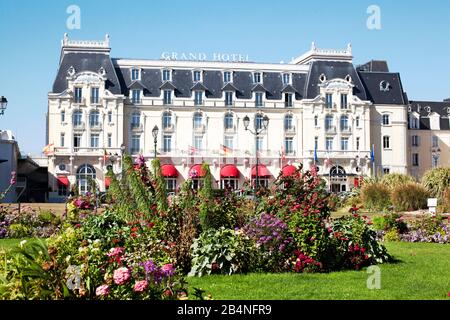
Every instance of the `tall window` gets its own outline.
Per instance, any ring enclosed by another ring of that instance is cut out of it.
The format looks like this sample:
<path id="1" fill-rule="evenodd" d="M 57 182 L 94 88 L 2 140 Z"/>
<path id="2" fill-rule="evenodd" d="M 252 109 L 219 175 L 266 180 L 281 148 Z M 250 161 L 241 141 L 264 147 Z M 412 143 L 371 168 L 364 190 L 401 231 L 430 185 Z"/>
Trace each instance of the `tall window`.
<path id="1" fill-rule="evenodd" d="M 360 125 L 360 118 L 358 115 L 355 120 L 355 124 L 357 128 L 358 127 L 359 129 Z"/>
<path id="2" fill-rule="evenodd" d="M 81 146 L 81 141 L 82 135 L 80 134 L 74 134 L 73 139 L 73 147 L 76 148 L 82 147 Z"/>
<path id="3" fill-rule="evenodd" d="M 164 135 L 163 138 L 163 151 L 166 152 L 171 152 L 172 150 L 172 136 L 170 135 Z"/>
<path id="4" fill-rule="evenodd" d="M 90 145 L 91 148 L 98 148 L 99 146 L 99 134 L 91 134 Z"/>
<path id="5" fill-rule="evenodd" d="M 420 124 L 419 120 L 416 116 L 412 115 L 410 115 L 410 129 L 418 129 L 420 128 Z"/>
<path id="6" fill-rule="evenodd" d="M 134 90 L 132 90 L 132 103 L 137 104 L 141 103 L 140 102 L 140 97 L 141 91 L 136 89 Z"/>
<path id="7" fill-rule="evenodd" d="M 419 136 L 415 135 L 413 135 L 412 138 L 412 146 L 414 147 L 418 147 L 419 145 Z"/>
<path id="8" fill-rule="evenodd" d="M 74 102 L 77 103 L 81 103 L 82 101 L 82 88 L 77 87 L 75 88 L 74 89 Z"/>
<path id="9" fill-rule="evenodd" d="M 162 77 L 163 79 L 161 80 L 166 81 L 171 81 L 171 71 L 166 69 L 167 70 L 163 70 Z"/>
<path id="10" fill-rule="evenodd" d="M 163 129 L 167 129 L 171 127 L 172 123 L 172 117 L 170 112 L 164 112 L 163 115 Z"/>
<path id="11" fill-rule="evenodd" d="M 415 166 L 419 166 L 419 154 L 417 153 L 412 153 L 412 165 Z"/>
<path id="12" fill-rule="evenodd" d="M 341 109 L 347 109 L 347 94 L 341 94 Z"/>
<path id="13" fill-rule="evenodd" d="M 318 115 L 314 116 L 314 126 L 317 127 L 318 127 L 318 116 L 316 116 Z"/>
<path id="14" fill-rule="evenodd" d="M 261 83 L 261 73 L 257 72 L 253 74 L 253 82 L 258 84 Z"/>
<path id="15" fill-rule="evenodd" d="M 85 164 L 85 165 L 80 166 L 78 170 L 76 175 L 77 183 L 79 187 L 79 191 L 81 194 L 85 194 L 86 192 L 91 191 L 92 182 L 95 181 L 96 177 L 96 172 L 93 166 Z"/>
<path id="16" fill-rule="evenodd" d="M 91 103 L 94 104 L 98 104 L 99 102 L 99 88 L 97 87 L 92 87 L 91 90 Z"/>
<path id="17" fill-rule="evenodd" d="M 198 150 L 202 150 L 203 148 L 203 137 L 201 136 L 196 135 L 195 137 L 194 135 L 194 148 Z"/>
<path id="18" fill-rule="evenodd" d="M 434 148 L 438 148 L 439 146 L 439 141 L 437 136 L 432 136 L 432 147 Z"/>
<path id="19" fill-rule="evenodd" d="M 131 127 L 134 128 L 138 128 L 140 125 L 140 113 L 136 112 L 132 114 L 131 121 Z"/>
<path id="20" fill-rule="evenodd" d="M 388 136 L 383 136 L 383 148 L 386 149 L 390 149 L 390 137 Z"/>
<path id="21" fill-rule="evenodd" d="M 226 91 L 225 94 L 225 105 L 227 106 L 231 106 L 233 103 L 233 93 L 230 91 Z"/>
<path id="22" fill-rule="evenodd" d="M 291 93 L 286 93 L 285 96 L 285 107 L 292 107 L 293 105 L 293 94 Z"/>
<path id="23" fill-rule="evenodd" d="M 263 105 L 263 93 L 261 92 L 256 92 L 255 95 L 255 106 L 258 107 L 264 106 Z"/>
<path id="24" fill-rule="evenodd" d="M 332 100 L 332 94 L 326 94 L 326 108 L 332 108 L 333 101 Z"/>
<path id="25" fill-rule="evenodd" d="M 291 131 L 293 128 L 293 116 L 289 114 L 287 116 L 286 114 L 284 121 L 284 125 L 285 131 Z"/>
<path id="26" fill-rule="evenodd" d="M 172 90 L 164 90 L 163 97 L 163 103 L 166 105 L 168 105 L 172 103 Z"/>
<path id="27" fill-rule="evenodd" d="M 97 111 L 92 111 L 89 116 L 89 122 L 91 127 L 94 127 L 99 126 L 99 112 Z"/>
<path id="28" fill-rule="evenodd" d="M 291 83 L 291 77 L 289 73 L 284 73 L 283 76 L 283 84 L 286 85 Z"/>
<path id="29" fill-rule="evenodd" d="M 65 133 L 61 133 L 60 136 L 60 146 L 63 147 L 64 147 L 65 143 Z"/>
<path id="30" fill-rule="evenodd" d="M 201 80 L 201 71 L 194 71 L 193 76 L 194 83 L 195 82 L 200 82 Z"/>
<path id="31" fill-rule="evenodd" d="M 433 155 L 432 158 L 432 167 L 435 168 L 439 166 L 439 156 L 435 155 Z"/>
<path id="32" fill-rule="evenodd" d="M 261 130 L 263 127 L 263 115 L 261 114 L 256 114 L 255 119 L 255 127 L 257 130 Z"/>
<path id="33" fill-rule="evenodd" d="M 327 130 L 331 130 L 333 127 L 333 116 L 331 115 L 327 115 L 325 118 L 325 129 Z"/>
<path id="34" fill-rule="evenodd" d="M 318 150 L 318 143 L 319 137 L 315 136 L 314 139 L 314 149 L 317 150 Z"/>
<path id="35" fill-rule="evenodd" d="M 227 71 L 226 70 L 223 74 L 223 81 L 224 83 L 228 83 L 231 82 L 231 72 Z"/>
<path id="36" fill-rule="evenodd" d="M 197 105 L 202 105 L 203 101 L 203 92 L 201 91 L 195 91 L 194 96 L 194 104 Z"/>
<path id="37" fill-rule="evenodd" d="M 326 140 L 326 149 L 327 151 L 331 151 L 333 148 L 333 138 L 331 137 L 327 137 Z"/>
<path id="38" fill-rule="evenodd" d="M 229 148 L 232 149 L 234 148 L 233 144 L 234 140 L 233 136 L 225 136 L 224 139 L 224 145 Z"/>
<path id="39" fill-rule="evenodd" d="M 356 137 L 356 150 L 360 150 L 360 137 Z"/>
<path id="40" fill-rule="evenodd" d="M 108 117 L 108 122 L 111 123 L 113 122 L 112 117 L 112 111 L 108 111 L 108 115 L 107 113 Z"/>
<path id="41" fill-rule="evenodd" d="M 76 110 L 75 112 L 74 110 L 73 117 L 73 125 L 76 126 L 81 126 L 82 124 L 82 111 Z"/>
<path id="42" fill-rule="evenodd" d="M 112 134 L 110 133 L 108 133 L 107 138 L 107 142 L 108 148 L 111 148 L 112 146 Z"/>
<path id="43" fill-rule="evenodd" d="M 345 137 L 346 138 L 341 138 L 341 150 L 343 151 L 347 151 L 348 149 L 348 143 L 349 139 Z"/>
<path id="44" fill-rule="evenodd" d="M 342 117 L 341 115 L 340 122 L 340 127 L 341 131 L 347 131 L 349 130 L 348 117 L 348 116 L 343 115 Z"/>
<path id="45" fill-rule="evenodd" d="M 285 152 L 288 155 L 293 155 L 294 153 L 293 142 L 293 138 L 291 137 L 286 137 L 284 142 Z"/>
<path id="46" fill-rule="evenodd" d="M 194 114 L 193 123 L 194 129 L 198 129 L 202 127 L 202 114 L 197 112 L 197 113 Z"/>
<path id="47" fill-rule="evenodd" d="M 140 151 L 140 135 L 132 135 L 131 140 L 131 154 L 138 154 Z"/>
<path id="48" fill-rule="evenodd" d="M 382 125 L 389 125 L 390 123 L 390 118 L 388 114 L 383 114 L 382 117 Z"/>
<path id="49" fill-rule="evenodd" d="M 234 128 L 233 119 L 233 114 L 229 113 L 227 113 L 224 118 L 224 126 L 225 130 L 230 130 Z"/>
<path id="50" fill-rule="evenodd" d="M 257 137 L 256 140 L 256 150 L 259 151 L 263 150 L 263 137 Z"/>
<path id="51" fill-rule="evenodd" d="M 64 123 L 65 121 L 65 111 L 64 110 L 60 112 L 62 113 L 60 114 L 61 116 L 61 123 Z"/>
<path id="52" fill-rule="evenodd" d="M 138 69 L 134 69 L 136 68 L 132 69 L 131 75 L 131 79 L 132 81 L 137 80 L 141 79 L 140 78 L 140 70 Z"/>

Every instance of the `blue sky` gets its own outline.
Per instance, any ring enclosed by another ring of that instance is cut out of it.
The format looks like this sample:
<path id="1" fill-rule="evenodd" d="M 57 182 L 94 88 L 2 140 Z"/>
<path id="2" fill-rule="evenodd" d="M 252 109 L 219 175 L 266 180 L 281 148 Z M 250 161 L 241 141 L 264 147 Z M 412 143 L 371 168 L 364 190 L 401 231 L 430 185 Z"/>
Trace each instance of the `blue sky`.
<path id="1" fill-rule="evenodd" d="M 270 1 L 256 0 L 243 0 L 214 1 L 210 0 L 134 1 L 103 0 L 89 1 L 76 0 L 68 1 L 42 0 L 38 1 L 0 0 L 0 95 L 6 96 L 9 101 L 8 108 L 4 116 L 0 116 L 0 128 L 13 130 L 23 153 L 40 153 L 45 143 L 45 113 L 47 109 L 47 94 L 51 89 L 57 71 L 61 40 L 65 31 L 73 39 L 103 39 L 106 33 L 110 34 L 113 57 L 147 58 L 158 59 L 163 51 L 186 52 L 222 52 L 247 54 L 252 62 L 286 62 L 308 50 L 313 40 L 319 48 L 345 48 L 348 42 L 352 43 L 355 64 L 363 63 L 372 59 L 387 59 L 391 71 L 400 72 L 404 87 L 410 99 L 421 100 L 442 100 L 450 97 L 450 1 L 436 0 L 419 1 L 357 0 L 334 1 L 330 0 L 315 1 L 285 0 Z M 67 15 L 66 10 L 69 5 L 78 5 L 81 10 L 81 30 L 68 30 L 66 26 Z M 381 30 L 369 30 L 366 26 L 368 5 L 377 5 L 381 10 Z"/>

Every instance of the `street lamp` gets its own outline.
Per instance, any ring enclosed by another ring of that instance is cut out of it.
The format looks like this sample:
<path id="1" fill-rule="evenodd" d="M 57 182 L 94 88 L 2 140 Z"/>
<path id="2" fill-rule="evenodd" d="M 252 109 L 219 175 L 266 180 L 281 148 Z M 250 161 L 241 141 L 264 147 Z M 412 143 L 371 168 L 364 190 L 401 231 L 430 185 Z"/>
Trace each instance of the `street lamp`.
<path id="1" fill-rule="evenodd" d="M 258 142 L 257 144 L 258 137 L 263 131 L 267 129 L 269 121 L 269 119 L 267 115 L 265 115 L 262 119 L 262 125 L 256 117 L 255 120 L 254 127 L 254 131 L 248 128 L 250 123 L 250 118 L 246 115 L 243 120 L 244 124 L 245 130 L 248 131 L 254 135 L 255 135 L 255 154 L 256 158 L 255 177 L 255 184 L 254 193 L 256 204 L 257 202 L 257 198 L 256 191 L 257 193 L 257 188 L 259 188 L 259 175 L 258 168 L 259 164 L 258 149 Z"/>
<path id="2" fill-rule="evenodd" d="M 7 97 L 1 96 L 0 99 L 0 115 L 4 115 L 4 111 L 5 111 L 7 107 L 8 101 L 6 98 Z"/>
<path id="3" fill-rule="evenodd" d="M 124 155 L 126 148 L 125 144 L 123 142 L 120 147 L 121 157 L 121 178 L 123 175 L 123 161 Z"/>
<path id="4" fill-rule="evenodd" d="M 152 134 L 154 139 L 154 158 L 156 158 L 157 154 L 157 138 L 159 130 L 158 126 L 156 124 L 152 130 Z"/>

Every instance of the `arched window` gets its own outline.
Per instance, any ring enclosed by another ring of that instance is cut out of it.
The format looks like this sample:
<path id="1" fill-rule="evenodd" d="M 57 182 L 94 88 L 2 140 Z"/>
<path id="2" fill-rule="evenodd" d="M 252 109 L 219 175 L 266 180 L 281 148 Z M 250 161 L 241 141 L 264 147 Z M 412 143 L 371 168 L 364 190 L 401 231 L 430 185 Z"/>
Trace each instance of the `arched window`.
<path id="1" fill-rule="evenodd" d="M 138 112 L 134 112 L 131 117 L 131 126 L 132 128 L 136 128 L 140 126 L 140 113 Z"/>
<path id="2" fill-rule="evenodd" d="M 331 130 L 333 127 L 333 116 L 331 115 L 327 115 L 325 118 L 325 129 L 327 130 Z"/>
<path id="3" fill-rule="evenodd" d="M 256 114 L 255 119 L 255 126 L 256 130 L 261 130 L 263 127 L 263 115 L 261 114 Z"/>
<path id="4" fill-rule="evenodd" d="M 100 125 L 99 124 L 99 119 L 100 115 L 99 111 L 92 111 L 89 116 L 89 122 L 91 127 Z"/>
<path id="5" fill-rule="evenodd" d="M 382 125 L 389 125 L 390 123 L 390 116 L 387 114 L 383 114 L 382 117 Z"/>
<path id="6" fill-rule="evenodd" d="M 330 170 L 330 176 L 335 177 L 341 177 L 346 176 L 346 173 L 343 167 L 339 166 L 333 166 Z"/>
<path id="7" fill-rule="evenodd" d="M 163 129 L 167 129 L 171 127 L 172 123 L 172 116 L 170 112 L 164 112 L 163 115 Z"/>
<path id="8" fill-rule="evenodd" d="M 201 113 L 200 112 L 196 112 L 195 114 L 194 112 L 193 123 L 194 129 L 198 129 L 201 128 L 202 124 L 203 117 Z"/>
<path id="9" fill-rule="evenodd" d="M 342 117 L 341 115 L 340 122 L 340 127 L 341 131 L 347 131 L 349 130 L 348 117 L 349 116 L 344 115 Z"/>
<path id="10" fill-rule="evenodd" d="M 74 110 L 73 117 L 73 125 L 76 126 L 80 126 L 82 123 L 82 111 L 78 110 L 76 110 L 75 112 Z"/>
<path id="11" fill-rule="evenodd" d="M 385 92 L 390 90 L 390 83 L 384 80 L 383 79 L 380 83 L 380 91 L 381 91 Z"/>
<path id="12" fill-rule="evenodd" d="M 87 164 L 83 164 L 85 165 L 80 166 L 76 173 L 77 185 L 78 185 L 80 194 L 84 194 L 87 192 L 91 191 L 92 186 L 95 182 L 96 176 L 96 172 L 95 168 L 91 165 Z"/>
<path id="13" fill-rule="evenodd" d="M 224 127 L 226 130 L 230 130 L 233 129 L 234 126 L 233 121 L 233 114 L 231 113 L 227 113 L 224 118 Z"/>
<path id="14" fill-rule="evenodd" d="M 294 129 L 293 128 L 293 115 L 289 114 L 285 116 L 284 123 L 284 127 L 286 131 Z"/>

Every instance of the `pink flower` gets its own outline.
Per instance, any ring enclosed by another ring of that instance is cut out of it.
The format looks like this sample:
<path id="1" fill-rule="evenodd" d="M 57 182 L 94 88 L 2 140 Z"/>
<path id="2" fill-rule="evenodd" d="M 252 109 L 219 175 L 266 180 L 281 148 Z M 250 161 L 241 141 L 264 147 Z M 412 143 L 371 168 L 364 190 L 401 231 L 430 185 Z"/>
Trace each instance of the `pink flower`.
<path id="1" fill-rule="evenodd" d="M 134 286 L 134 289 L 132 289 L 136 292 L 142 292 L 146 290 L 148 286 L 148 282 L 145 280 L 140 280 L 142 281 L 137 281 Z"/>
<path id="2" fill-rule="evenodd" d="M 96 295 L 99 296 L 107 296 L 109 293 L 109 286 L 107 285 L 102 285 L 96 288 Z"/>
<path id="3" fill-rule="evenodd" d="M 121 267 L 121 268 L 116 269 L 113 274 L 114 283 L 118 285 L 121 285 L 125 283 L 130 279 L 131 275 L 129 269 L 125 267 Z"/>
<path id="4" fill-rule="evenodd" d="M 172 276 L 174 274 L 175 270 L 176 269 L 174 269 L 172 264 L 166 264 L 161 267 L 161 269 L 162 273 L 166 276 Z"/>
<path id="5" fill-rule="evenodd" d="M 111 248 L 109 252 L 108 251 L 107 256 L 112 257 L 118 257 L 124 254 L 124 248 L 120 247 L 114 247 L 116 248 Z"/>

